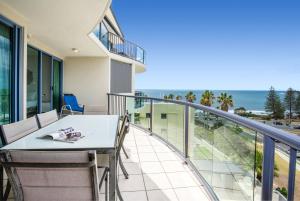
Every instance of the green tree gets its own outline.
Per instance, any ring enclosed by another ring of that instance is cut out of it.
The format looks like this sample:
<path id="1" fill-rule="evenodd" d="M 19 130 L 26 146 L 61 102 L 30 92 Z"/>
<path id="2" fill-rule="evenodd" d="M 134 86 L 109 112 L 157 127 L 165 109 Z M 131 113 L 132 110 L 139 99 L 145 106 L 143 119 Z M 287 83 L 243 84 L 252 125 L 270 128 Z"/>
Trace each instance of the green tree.
<path id="1" fill-rule="evenodd" d="M 295 91 L 291 88 L 290 88 L 286 91 L 284 99 L 284 103 L 285 109 L 289 111 L 289 121 L 291 124 L 292 113 L 295 111 L 296 107 L 296 91 Z"/>
<path id="2" fill-rule="evenodd" d="M 164 99 L 167 100 L 168 98 L 168 96 L 166 95 L 164 95 Z"/>
<path id="3" fill-rule="evenodd" d="M 295 106 L 295 110 L 298 115 L 300 115 L 300 92 L 299 91 L 295 94 L 297 94 Z"/>
<path id="4" fill-rule="evenodd" d="M 191 91 L 189 91 L 186 95 L 185 97 L 187 101 L 193 103 L 196 99 L 196 95 Z"/>
<path id="5" fill-rule="evenodd" d="M 217 97 L 218 101 L 218 102 L 220 105 L 221 110 L 228 112 L 229 108 L 229 107 L 233 107 L 233 101 L 232 96 L 227 94 L 228 93 L 221 93 L 220 96 Z"/>
<path id="6" fill-rule="evenodd" d="M 212 106 L 213 104 L 214 99 L 215 99 L 214 95 L 212 91 L 207 90 L 205 91 L 204 92 L 201 97 L 200 104 L 207 106 Z"/>
<path id="7" fill-rule="evenodd" d="M 266 102 L 265 105 L 265 109 L 266 111 L 271 113 L 272 118 L 279 119 L 280 119 L 284 117 L 284 107 L 283 107 L 279 96 L 276 92 L 274 88 L 275 87 L 271 87 L 267 96 Z"/>
<path id="8" fill-rule="evenodd" d="M 169 94 L 168 97 L 168 99 L 173 100 L 174 98 L 174 94 Z"/>
<path id="9" fill-rule="evenodd" d="M 182 96 L 178 95 L 176 96 L 176 100 L 182 100 Z"/>

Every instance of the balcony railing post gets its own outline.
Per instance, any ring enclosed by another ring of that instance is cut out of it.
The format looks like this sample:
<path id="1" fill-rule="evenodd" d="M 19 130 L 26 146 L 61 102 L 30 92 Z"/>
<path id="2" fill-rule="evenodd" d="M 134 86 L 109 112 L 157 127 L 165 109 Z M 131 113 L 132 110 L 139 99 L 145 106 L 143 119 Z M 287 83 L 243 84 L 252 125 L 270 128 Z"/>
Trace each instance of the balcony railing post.
<path id="1" fill-rule="evenodd" d="M 127 105 L 126 100 L 127 102 L 126 98 L 127 99 L 125 95 L 124 97 L 124 104 L 123 102 L 124 106 L 124 115 L 126 115 L 127 111 L 127 107 L 126 109 Z"/>
<path id="2" fill-rule="evenodd" d="M 184 118 L 185 121 L 184 126 L 184 141 L 185 143 L 184 148 L 184 152 L 185 158 L 188 158 L 188 146 L 189 142 L 188 144 L 189 140 L 188 138 L 189 134 L 189 106 L 187 105 L 185 105 L 185 109 Z"/>
<path id="3" fill-rule="evenodd" d="M 110 94 L 107 94 L 107 96 L 108 100 L 107 98 L 108 104 L 108 112 L 107 112 L 109 116 L 110 114 Z"/>
<path id="4" fill-rule="evenodd" d="M 151 98 L 150 103 L 150 128 L 149 129 L 152 135 L 153 129 L 153 101 Z"/>
<path id="5" fill-rule="evenodd" d="M 111 109 L 111 114 L 113 114 L 114 116 L 115 112 L 115 95 L 113 95 L 111 101 L 112 108 Z"/>
<path id="6" fill-rule="evenodd" d="M 295 181 L 296 168 L 297 154 L 297 150 L 292 148 L 290 148 L 290 156 L 289 169 L 288 186 L 288 199 L 289 201 L 293 201 L 294 199 Z"/>
<path id="7" fill-rule="evenodd" d="M 111 51 L 110 44 L 110 33 L 108 31 L 107 36 L 107 48 L 110 52 Z"/>
<path id="8" fill-rule="evenodd" d="M 116 106 L 116 114 L 119 115 L 120 113 L 119 102 L 120 96 L 116 96 L 116 104 L 115 102 Z"/>
<path id="9" fill-rule="evenodd" d="M 263 140 L 264 144 L 263 155 L 263 162 L 262 181 L 262 199 L 260 200 L 272 200 L 273 185 L 274 169 L 274 162 L 275 148 L 275 144 L 274 140 L 270 137 L 265 135 Z"/>

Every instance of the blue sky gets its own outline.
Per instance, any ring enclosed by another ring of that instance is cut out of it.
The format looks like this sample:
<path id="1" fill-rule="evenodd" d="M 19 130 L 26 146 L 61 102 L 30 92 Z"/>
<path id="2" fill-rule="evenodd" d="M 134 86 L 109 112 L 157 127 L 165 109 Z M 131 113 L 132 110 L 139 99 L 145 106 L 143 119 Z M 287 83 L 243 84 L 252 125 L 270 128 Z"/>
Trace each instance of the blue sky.
<path id="1" fill-rule="evenodd" d="M 232 89 L 263 90 L 268 89 L 271 85 L 278 89 L 285 89 L 291 87 L 300 90 L 300 0 L 189 0 L 113 0 L 113 8 L 126 38 L 144 47 L 147 53 L 147 69 L 145 73 L 136 75 L 136 89 Z"/>

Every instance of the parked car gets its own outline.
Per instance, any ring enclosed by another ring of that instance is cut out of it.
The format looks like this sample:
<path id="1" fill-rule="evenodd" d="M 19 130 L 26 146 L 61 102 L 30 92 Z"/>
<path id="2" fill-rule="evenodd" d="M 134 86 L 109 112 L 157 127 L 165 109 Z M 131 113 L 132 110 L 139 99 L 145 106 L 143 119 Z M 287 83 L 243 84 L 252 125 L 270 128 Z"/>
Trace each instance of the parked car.
<path id="1" fill-rule="evenodd" d="M 300 129 L 300 125 L 296 126 L 292 127 L 295 129 Z"/>

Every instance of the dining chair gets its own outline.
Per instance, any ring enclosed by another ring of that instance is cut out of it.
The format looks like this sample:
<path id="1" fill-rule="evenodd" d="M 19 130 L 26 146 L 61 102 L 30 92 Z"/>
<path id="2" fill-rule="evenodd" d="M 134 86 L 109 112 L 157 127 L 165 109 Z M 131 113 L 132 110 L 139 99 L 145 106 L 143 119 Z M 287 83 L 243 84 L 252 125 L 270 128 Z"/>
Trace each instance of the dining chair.
<path id="1" fill-rule="evenodd" d="M 37 114 L 37 117 L 40 128 L 42 128 L 48 125 L 57 121 L 59 120 L 58 115 L 56 109 L 53 110 L 48 112 L 47 112 L 39 114 Z"/>
<path id="2" fill-rule="evenodd" d="M 39 129 L 38 123 L 36 117 L 36 116 L 32 117 L 31 117 L 24 120 L 9 124 L 1 125 L 0 128 L 2 141 L 3 141 L 5 145 L 9 144 L 25 136 Z M 5 192 L 3 196 L 2 194 L 4 200 L 8 200 L 7 199 L 10 193 L 11 185 L 8 179 L 6 186 Z M 3 169 L 1 165 L 0 175 L 1 174 L 3 179 Z"/>
<path id="3" fill-rule="evenodd" d="M 116 157 L 116 161 L 119 161 L 120 166 L 126 179 L 128 179 L 128 175 L 122 162 L 120 159 L 120 152 L 122 148 L 123 143 L 125 138 L 126 133 L 128 130 L 129 123 L 128 125 L 127 121 L 128 123 L 128 115 L 124 115 L 121 126 L 121 129 L 119 130 L 117 142 Z M 101 164 L 102 166 L 102 168 L 107 168 L 109 172 L 108 166 L 109 168 L 109 158 L 108 154 L 97 154 L 97 160 L 99 165 L 98 166 Z M 119 187 L 118 182 L 116 184 L 116 189 L 117 195 L 120 201 L 124 201 L 123 200 Z M 124 167 L 124 171 L 123 169 Z"/>
<path id="4" fill-rule="evenodd" d="M 128 111 L 126 111 L 125 114 L 126 115 L 128 116 L 126 124 L 127 124 L 127 128 L 125 132 L 125 134 L 128 134 L 129 132 L 129 125 L 130 123 Z M 122 145 L 122 150 L 126 158 L 129 159 L 129 156 L 123 144 Z M 121 118 L 123 118 L 122 115 Z"/>
<path id="5" fill-rule="evenodd" d="M 5 144 L 9 144 L 31 133 L 39 129 L 39 128 L 36 117 L 35 116 L 13 123 L 9 124 L 1 125 L 1 136 L 4 141 Z"/>
<path id="6" fill-rule="evenodd" d="M 120 117 L 124 120 L 122 120 L 122 124 L 125 123 L 125 130 L 123 136 L 124 134 L 124 138 L 123 142 L 124 141 L 126 136 L 129 132 L 129 127 L 130 129 L 129 125 L 130 125 L 128 113 L 125 114 L 127 117 L 125 121 L 124 117 Z M 129 175 L 123 163 L 122 158 L 120 155 L 119 160 L 120 167 L 126 179 L 128 179 Z M 124 146 L 124 143 L 122 142 L 120 145 L 126 158 L 128 159 L 129 157 L 129 155 L 128 155 Z M 120 131 L 119 133 L 121 133 Z M 121 127 L 122 129 L 122 126 Z"/>
<path id="7" fill-rule="evenodd" d="M 0 156 L 1 162 L 5 169 L 11 182 L 16 201 L 36 201 L 75 200 L 96 201 L 100 200 L 100 190 L 101 186 L 99 181 L 107 177 L 109 171 L 104 171 L 99 175 L 96 159 L 96 151 L 15 151 L 1 151 Z M 107 184 L 106 182 L 105 191 L 107 195 Z"/>

